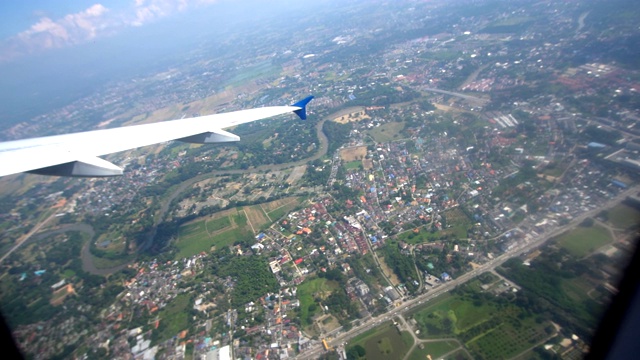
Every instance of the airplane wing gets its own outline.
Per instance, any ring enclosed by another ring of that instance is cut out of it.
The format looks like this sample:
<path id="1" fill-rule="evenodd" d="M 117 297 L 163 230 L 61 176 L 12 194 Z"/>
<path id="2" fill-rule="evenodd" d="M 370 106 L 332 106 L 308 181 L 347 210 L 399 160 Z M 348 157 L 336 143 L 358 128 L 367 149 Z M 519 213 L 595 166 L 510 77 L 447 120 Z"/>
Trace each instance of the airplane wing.
<path id="1" fill-rule="evenodd" d="M 314 96 L 310 96 L 292 105 L 264 107 L 198 117 L 147 124 L 28 139 L 0 143 L 0 176 L 24 172 L 46 175 L 81 177 L 101 177 L 122 175 L 123 169 L 99 157 L 108 154 L 172 140 L 178 140 L 191 143 L 210 143 L 240 141 L 238 136 L 222 130 L 237 125 L 292 112 L 306 120 L 306 105 Z"/>

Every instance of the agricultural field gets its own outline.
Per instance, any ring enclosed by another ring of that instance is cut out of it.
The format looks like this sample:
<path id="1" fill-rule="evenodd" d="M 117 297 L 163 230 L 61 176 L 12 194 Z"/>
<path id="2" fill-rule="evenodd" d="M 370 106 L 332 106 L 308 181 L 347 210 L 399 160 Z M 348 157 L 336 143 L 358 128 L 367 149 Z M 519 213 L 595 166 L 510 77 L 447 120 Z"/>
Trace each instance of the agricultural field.
<path id="1" fill-rule="evenodd" d="M 306 171 L 307 167 L 306 165 L 301 165 L 293 168 L 286 181 L 289 185 L 291 185 L 295 183 L 302 178 Z"/>
<path id="2" fill-rule="evenodd" d="M 253 205 L 255 206 L 244 207 L 243 210 L 247 217 L 249 226 L 254 233 L 256 233 L 267 224 L 272 223 L 263 210 L 260 205 Z"/>
<path id="3" fill-rule="evenodd" d="M 298 197 L 289 197 L 262 204 L 260 205 L 263 210 L 267 215 L 271 221 L 276 221 L 284 216 L 294 209 L 301 203 L 304 201 L 304 198 Z"/>
<path id="4" fill-rule="evenodd" d="M 210 217 L 197 219 L 180 227 L 176 244 L 178 252 L 174 258 L 178 259 L 188 257 L 203 252 L 208 252 L 214 247 L 218 248 L 231 245 L 237 241 L 247 240 L 273 221 L 282 217 L 301 203 L 304 198 L 296 197 L 289 197 L 263 204 L 232 209 L 219 212 Z"/>
<path id="5" fill-rule="evenodd" d="M 466 345 L 472 353 L 479 354 L 486 359 L 511 358 L 525 351 L 531 347 L 547 339 L 551 335 L 544 331 L 544 327 L 537 323 L 531 318 L 524 321 L 513 320 L 507 321 L 469 341 Z"/>
<path id="6" fill-rule="evenodd" d="M 487 359 L 510 358 L 522 353 L 531 347 L 547 339 L 555 333 L 553 326 L 546 321 L 537 322 L 534 316 L 509 301 L 505 297 L 477 291 L 471 287 L 465 285 L 449 295 L 441 296 L 432 301 L 428 306 L 414 311 L 407 315 L 414 318 L 420 331 L 420 337 L 431 339 L 455 337 L 464 343 L 465 347 L 475 356 Z M 455 349 L 455 346 L 441 350 L 447 352 Z"/>
<path id="7" fill-rule="evenodd" d="M 221 212 L 216 214 L 212 217 L 196 220 L 182 226 L 179 230 L 176 245 L 179 251 L 174 258 L 178 259 L 192 256 L 201 252 L 209 252 L 214 245 L 217 248 L 231 245 L 234 241 L 238 240 L 251 229 L 246 229 L 247 220 L 244 212 L 240 212 L 236 209 Z"/>
<path id="8" fill-rule="evenodd" d="M 601 247 L 609 243 L 613 240 L 609 231 L 605 228 L 599 225 L 594 225 L 590 227 L 585 227 L 579 226 L 557 237 L 558 245 L 564 248 L 577 257 L 583 257 L 591 253 Z"/>
<path id="9" fill-rule="evenodd" d="M 400 333 L 394 325 L 388 322 L 376 328 L 372 331 L 368 331 L 352 339 L 347 345 L 347 349 L 359 345 L 363 347 L 366 352 L 365 356 L 367 360 L 402 359 L 413 345 L 413 339 L 407 331 Z"/>

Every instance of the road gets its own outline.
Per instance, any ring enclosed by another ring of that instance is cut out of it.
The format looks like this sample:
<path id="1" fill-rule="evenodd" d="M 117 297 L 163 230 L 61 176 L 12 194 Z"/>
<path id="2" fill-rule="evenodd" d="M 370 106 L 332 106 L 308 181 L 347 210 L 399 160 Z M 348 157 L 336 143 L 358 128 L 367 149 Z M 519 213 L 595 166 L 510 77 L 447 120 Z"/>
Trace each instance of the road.
<path id="1" fill-rule="evenodd" d="M 474 102 L 480 105 L 484 105 L 488 103 L 490 101 L 487 99 L 481 98 L 461 93 L 444 90 L 439 89 L 435 88 L 421 87 L 420 90 L 427 92 L 431 92 L 443 94 L 461 98 L 469 101 Z"/>
<path id="2" fill-rule="evenodd" d="M 42 221 L 35 225 L 25 236 L 18 240 L 14 246 L 5 254 L 0 258 L 0 263 L 1 263 L 16 250 L 23 244 L 26 242 L 45 225 L 58 214 L 55 210 L 53 213 Z"/>
<path id="3" fill-rule="evenodd" d="M 639 185 L 622 192 L 602 205 L 602 206 L 579 215 L 566 225 L 558 228 L 547 233 L 541 234 L 539 238 L 527 243 L 523 243 L 516 246 L 492 260 L 469 272 L 462 275 L 458 278 L 442 284 L 434 289 L 424 294 L 419 295 L 412 299 L 406 301 L 397 307 L 391 310 L 386 313 L 370 319 L 346 332 L 338 335 L 332 339 L 327 339 L 328 345 L 334 348 L 346 342 L 352 338 L 377 326 L 384 322 L 389 321 L 396 315 L 400 315 L 430 300 L 451 290 L 457 286 L 464 283 L 478 275 L 487 271 L 492 271 L 510 258 L 515 256 L 520 253 L 528 252 L 542 245 L 547 241 L 577 226 L 585 219 L 595 215 L 604 209 L 612 207 L 624 200 L 627 196 L 637 194 L 640 189 Z M 323 352 L 322 344 L 319 343 L 299 354 L 296 358 L 301 359 L 315 358 Z"/>

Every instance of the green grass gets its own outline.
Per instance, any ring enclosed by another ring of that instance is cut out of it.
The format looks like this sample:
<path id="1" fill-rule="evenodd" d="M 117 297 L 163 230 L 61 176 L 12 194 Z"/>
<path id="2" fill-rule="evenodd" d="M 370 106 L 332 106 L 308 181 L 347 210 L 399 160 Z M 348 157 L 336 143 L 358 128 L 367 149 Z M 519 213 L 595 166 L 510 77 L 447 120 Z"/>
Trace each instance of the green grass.
<path id="1" fill-rule="evenodd" d="M 267 214 L 271 220 L 276 221 L 280 219 L 286 215 L 291 211 L 297 207 L 306 199 L 302 197 L 293 197 L 285 199 L 292 200 L 284 205 L 267 213 Z"/>
<path id="2" fill-rule="evenodd" d="M 338 282 L 328 280 L 324 278 L 315 278 L 310 280 L 305 281 L 298 286 L 297 295 L 300 302 L 300 318 L 303 326 L 307 326 L 311 325 L 310 319 L 316 312 L 321 311 L 320 305 L 316 304 L 316 310 L 312 312 L 309 311 L 309 306 L 315 303 L 315 298 L 318 297 L 323 298 L 331 292 L 338 288 Z"/>
<path id="3" fill-rule="evenodd" d="M 558 244 L 577 257 L 582 257 L 587 255 L 602 246 L 606 245 L 612 241 L 611 235 L 607 229 L 599 225 L 595 225 L 590 227 L 577 227 L 563 234 L 558 237 Z"/>
<path id="4" fill-rule="evenodd" d="M 408 359 L 411 360 L 423 360 L 427 359 L 427 355 L 430 355 L 433 360 L 443 355 L 460 347 L 459 344 L 454 341 L 438 341 L 436 342 L 432 342 L 424 343 L 424 349 L 420 349 L 419 347 L 414 348 Z"/>
<path id="5" fill-rule="evenodd" d="M 407 343 L 409 334 L 403 335 L 407 332 L 400 333 L 394 325 L 389 322 L 387 322 L 374 329 L 366 332 L 354 338 L 347 344 L 347 349 L 358 344 L 364 347 L 366 351 L 366 360 L 372 360 L 395 359 L 401 359 L 405 356 L 411 345 Z"/>
<path id="6" fill-rule="evenodd" d="M 625 229 L 629 228 L 633 226 L 637 226 L 640 222 L 640 211 L 633 207 L 623 203 L 614 207 L 608 211 L 608 221 L 613 227 L 618 228 Z"/>
<path id="7" fill-rule="evenodd" d="M 70 269 L 65 269 L 62 275 L 64 276 L 62 277 L 68 278 L 72 277 L 76 275 L 76 272 L 74 270 Z"/>
<path id="8" fill-rule="evenodd" d="M 210 231 L 218 231 L 231 226 L 231 220 L 229 216 L 213 220 L 208 221 L 205 227 L 205 219 L 185 225 L 179 229 L 179 239 L 176 244 L 178 251 L 174 259 L 179 259 L 192 256 L 202 252 L 209 252 L 212 246 L 219 248 L 231 245 L 238 240 L 242 240 L 252 235 L 247 227 L 247 221 L 246 216 L 242 212 L 232 216 L 237 227 L 219 233 L 211 237 L 206 229 Z"/>
<path id="9" fill-rule="evenodd" d="M 271 76 L 276 76 L 281 73 L 282 69 L 279 65 L 274 65 L 270 60 L 266 60 L 254 65 L 244 69 L 242 69 L 226 82 L 225 86 L 239 86 L 249 81 L 259 78 L 265 78 Z"/>
<path id="10" fill-rule="evenodd" d="M 449 336 L 455 334 L 459 334 L 480 323 L 487 320 L 490 316 L 491 312 L 494 308 L 492 304 L 488 303 L 484 303 L 480 306 L 475 306 L 470 300 L 466 300 L 456 296 L 448 299 L 415 314 L 414 317 L 418 323 L 418 327 L 421 330 L 420 337 L 432 337 Z M 443 325 L 447 318 L 453 324 L 449 330 Z"/>
<path id="11" fill-rule="evenodd" d="M 401 334 L 402 339 L 405 344 L 408 348 L 412 348 L 410 347 L 413 346 L 414 342 L 414 338 L 411 334 L 411 333 L 407 331 L 403 331 Z"/>
<path id="12" fill-rule="evenodd" d="M 420 228 L 420 232 L 416 234 L 411 231 L 407 231 L 402 233 L 398 235 L 398 239 L 402 241 L 406 242 L 410 244 L 418 244 L 435 241 L 439 239 L 444 236 L 448 236 L 449 238 L 466 239 L 467 237 L 467 227 L 464 225 L 457 225 L 441 231 L 437 231 L 433 233 L 424 226 Z"/>
<path id="13" fill-rule="evenodd" d="M 414 231 L 409 231 L 399 234 L 398 239 L 411 244 L 417 244 L 434 241 L 446 236 L 449 238 L 464 239 L 468 238 L 467 230 L 472 227 L 473 224 L 468 216 L 458 208 L 446 211 L 445 213 L 447 224 L 452 226 L 432 233 L 429 225 L 421 226 L 418 234 L 412 232 Z"/>
<path id="14" fill-rule="evenodd" d="M 268 218 L 273 219 L 271 220 L 276 221 L 280 219 L 288 213 L 291 210 L 286 207 L 282 207 L 274 210 L 266 214 L 270 217 Z"/>
<path id="15" fill-rule="evenodd" d="M 204 219 L 203 221 L 194 222 L 183 226 L 180 229 L 180 235 L 182 236 L 186 236 L 195 234 L 203 232 L 206 232 L 205 223 Z"/>
<path id="16" fill-rule="evenodd" d="M 206 222 L 206 229 L 211 233 L 231 226 L 231 222 L 229 218 L 230 217 L 225 216 L 217 219 L 211 220 Z"/>
<path id="17" fill-rule="evenodd" d="M 111 259 L 100 257 L 94 256 L 96 255 L 91 254 L 92 261 L 95 267 L 99 269 L 104 269 L 119 266 L 129 261 L 134 258 L 134 255 L 122 255 L 117 259 Z"/>
<path id="18" fill-rule="evenodd" d="M 372 129 L 368 131 L 368 134 L 374 138 L 376 142 L 386 142 L 399 139 L 400 133 L 404 128 L 405 124 L 402 122 L 389 122 L 391 123 L 386 123 L 378 127 Z"/>
<path id="19" fill-rule="evenodd" d="M 344 164 L 344 165 L 347 170 L 356 169 L 360 169 L 361 165 L 362 165 L 362 161 L 358 160 L 354 161 L 351 161 Z"/>
<path id="20" fill-rule="evenodd" d="M 180 294 L 163 309 L 159 312 L 160 324 L 154 337 L 159 342 L 166 340 L 176 335 L 181 331 L 187 329 L 189 325 L 189 310 L 192 304 L 191 296 L 186 294 Z"/>

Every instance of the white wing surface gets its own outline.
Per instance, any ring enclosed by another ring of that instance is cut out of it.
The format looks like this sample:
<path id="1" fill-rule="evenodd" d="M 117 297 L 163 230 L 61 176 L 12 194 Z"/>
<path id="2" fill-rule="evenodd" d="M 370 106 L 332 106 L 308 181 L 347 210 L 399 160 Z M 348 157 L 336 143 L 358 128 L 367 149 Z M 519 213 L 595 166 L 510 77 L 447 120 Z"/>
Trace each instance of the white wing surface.
<path id="1" fill-rule="evenodd" d="M 0 143 L 0 176 L 24 172 L 48 175 L 86 177 L 116 176 L 123 174 L 121 168 L 99 157 L 108 154 L 172 140 L 178 140 L 194 143 L 208 143 L 238 141 L 239 137 L 222 129 L 287 113 L 294 112 L 302 119 L 306 119 L 306 104 L 314 97 L 310 96 L 290 106 L 272 106 L 177 120 L 148 124 L 44 137 Z"/>

